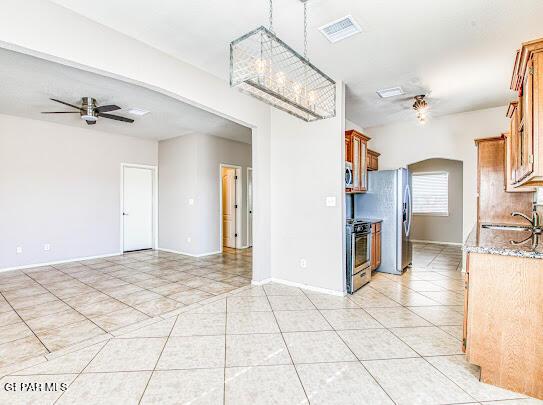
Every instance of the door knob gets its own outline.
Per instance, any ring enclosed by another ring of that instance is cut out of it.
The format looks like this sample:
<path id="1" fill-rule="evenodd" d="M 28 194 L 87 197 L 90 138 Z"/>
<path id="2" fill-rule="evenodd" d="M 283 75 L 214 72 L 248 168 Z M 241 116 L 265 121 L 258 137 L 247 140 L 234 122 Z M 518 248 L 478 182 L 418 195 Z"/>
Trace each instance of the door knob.
<path id="1" fill-rule="evenodd" d="M 123 216 L 128 216 L 128 214 L 124 212 L 123 211 Z"/>

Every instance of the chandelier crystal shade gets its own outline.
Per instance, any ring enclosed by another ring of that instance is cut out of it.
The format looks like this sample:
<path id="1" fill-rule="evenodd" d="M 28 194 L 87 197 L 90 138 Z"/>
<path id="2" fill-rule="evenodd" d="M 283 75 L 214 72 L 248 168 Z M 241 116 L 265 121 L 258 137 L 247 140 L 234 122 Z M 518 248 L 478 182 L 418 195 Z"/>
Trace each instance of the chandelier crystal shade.
<path id="1" fill-rule="evenodd" d="M 271 105 L 306 121 L 312 121 L 328 118 L 335 116 L 336 87 L 335 82 L 310 63 L 308 59 L 300 55 L 276 36 L 271 30 L 261 26 L 230 43 L 230 85 Z"/>

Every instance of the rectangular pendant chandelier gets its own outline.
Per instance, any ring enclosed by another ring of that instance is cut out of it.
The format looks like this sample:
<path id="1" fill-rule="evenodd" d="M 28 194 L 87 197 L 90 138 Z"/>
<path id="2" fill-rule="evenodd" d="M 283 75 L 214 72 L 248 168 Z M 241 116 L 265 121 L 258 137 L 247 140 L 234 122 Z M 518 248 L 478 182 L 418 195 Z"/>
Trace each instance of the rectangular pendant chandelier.
<path id="1" fill-rule="evenodd" d="M 335 82 L 281 40 L 271 31 L 262 26 L 237 39 L 230 43 L 230 86 L 237 87 L 243 92 L 259 99 L 271 105 L 306 121 L 312 121 L 334 117 L 336 113 L 336 89 Z"/>

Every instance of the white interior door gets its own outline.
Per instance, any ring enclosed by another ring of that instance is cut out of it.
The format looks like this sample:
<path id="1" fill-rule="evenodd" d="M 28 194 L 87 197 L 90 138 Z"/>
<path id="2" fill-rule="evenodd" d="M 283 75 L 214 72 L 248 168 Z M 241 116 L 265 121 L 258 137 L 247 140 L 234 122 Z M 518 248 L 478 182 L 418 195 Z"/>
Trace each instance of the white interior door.
<path id="1" fill-rule="evenodd" d="M 233 168 L 223 168 L 222 173 L 222 197 L 223 245 L 227 247 L 236 248 L 236 179 L 236 170 Z"/>
<path id="2" fill-rule="evenodd" d="M 123 174 L 123 251 L 131 251 L 145 249 L 149 249 L 153 247 L 153 169 L 133 167 L 124 167 Z"/>
<path id="3" fill-rule="evenodd" d="M 247 246 L 251 247 L 253 244 L 253 180 L 252 169 L 248 169 L 247 174 L 247 196 L 248 208 L 247 206 L 248 212 L 248 223 L 247 227 L 248 231 L 247 238 Z"/>

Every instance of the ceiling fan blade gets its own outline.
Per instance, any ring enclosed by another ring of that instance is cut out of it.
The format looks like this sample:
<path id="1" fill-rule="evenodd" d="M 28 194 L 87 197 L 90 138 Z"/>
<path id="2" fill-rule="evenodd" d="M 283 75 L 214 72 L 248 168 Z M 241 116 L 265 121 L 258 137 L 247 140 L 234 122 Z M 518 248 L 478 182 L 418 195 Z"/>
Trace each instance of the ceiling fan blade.
<path id="1" fill-rule="evenodd" d="M 133 119 L 127 118 L 121 116 L 110 114 L 98 113 L 97 115 L 100 117 L 126 122 L 133 123 L 134 121 Z"/>
<path id="2" fill-rule="evenodd" d="M 80 114 L 80 112 L 78 111 L 64 111 L 62 112 L 40 112 L 43 114 L 75 114 Z"/>
<path id="3" fill-rule="evenodd" d="M 86 122 L 88 125 L 92 125 L 96 124 L 96 121 L 86 120 Z"/>
<path id="4" fill-rule="evenodd" d="M 81 110 L 81 107 L 70 104 L 66 102 L 64 102 L 60 100 L 51 98 L 50 100 L 63 104 L 69 106 L 73 108 L 76 108 L 77 110 Z"/>
<path id="5" fill-rule="evenodd" d="M 122 109 L 121 108 L 115 105 L 107 105 L 103 106 L 100 106 L 95 108 L 95 111 L 98 113 L 114 111 Z"/>

